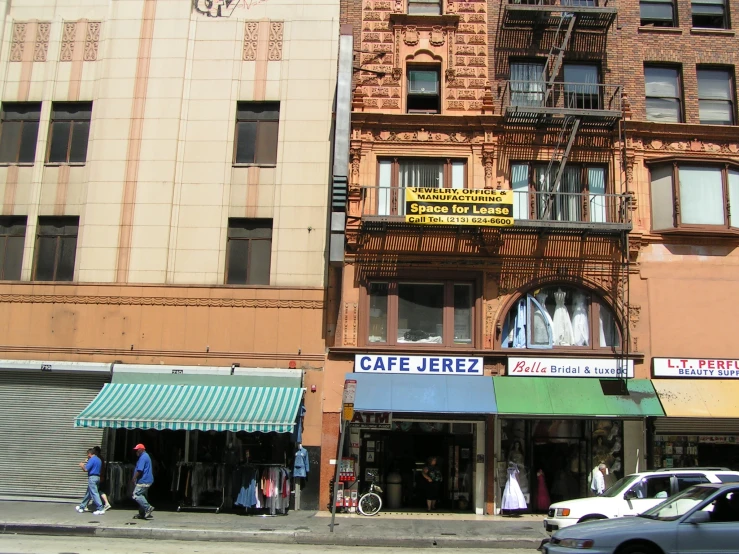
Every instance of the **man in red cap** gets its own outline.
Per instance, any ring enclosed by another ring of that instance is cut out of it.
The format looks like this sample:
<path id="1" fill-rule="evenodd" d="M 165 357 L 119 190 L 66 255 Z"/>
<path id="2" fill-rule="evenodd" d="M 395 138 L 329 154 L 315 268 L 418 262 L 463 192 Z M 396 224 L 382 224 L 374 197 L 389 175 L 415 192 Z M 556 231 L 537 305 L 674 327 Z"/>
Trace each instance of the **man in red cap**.
<path id="1" fill-rule="evenodd" d="M 134 485 L 133 498 L 139 506 L 139 514 L 134 518 L 145 519 L 152 518 L 151 514 L 155 508 L 149 504 L 147 498 L 149 490 L 154 481 L 153 477 L 151 460 L 143 444 L 137 444 L 134 448 L 138 457 L 138 460 L 135 468 L 133 477 Z"/>

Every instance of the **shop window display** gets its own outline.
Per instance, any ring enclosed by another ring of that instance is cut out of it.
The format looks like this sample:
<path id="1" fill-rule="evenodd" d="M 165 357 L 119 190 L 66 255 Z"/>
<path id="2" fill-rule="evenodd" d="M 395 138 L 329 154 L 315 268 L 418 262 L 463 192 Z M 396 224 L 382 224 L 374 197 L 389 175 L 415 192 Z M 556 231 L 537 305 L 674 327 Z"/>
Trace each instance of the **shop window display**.
<path id="1" fill-rule="evenodd" d="M 510 464 L 515 464 L 519 472 L 517 477 L 530 511 L 545 512 L 551 503 L 589 495 L 593 469 L 604 463 L 608 472 L 604 477 L 607 488 L 623 476 L 623 439 L 621 422 L 613 420 L 537 419 L 523 420 L 501 419 L 501 451 L 502 457 L 497 469 L 497 478 L 502 500 Z"/>
<path id="2" fill-rule="evenodd" d="M 588 292 L 574 287 L 564 286 L 548 286 L 532 291 L 518 300 L 507 314 L 504 322 L 501 345 L 504 348 L 533 348 L 540 349 L 563 348 L 615 348 L 620 346 L 620 337 L 616 320 L 612 312 L 604 303 Z"/>
<path id="3" fill-rule="evenodd" d="M 652 464 L 654 468 L 687 468 L 700 466 L 705 467 L 726 467 L 732 470 L 739 470 L 739 437 L 730 435 L 655 435 L 652 444 Z"/>

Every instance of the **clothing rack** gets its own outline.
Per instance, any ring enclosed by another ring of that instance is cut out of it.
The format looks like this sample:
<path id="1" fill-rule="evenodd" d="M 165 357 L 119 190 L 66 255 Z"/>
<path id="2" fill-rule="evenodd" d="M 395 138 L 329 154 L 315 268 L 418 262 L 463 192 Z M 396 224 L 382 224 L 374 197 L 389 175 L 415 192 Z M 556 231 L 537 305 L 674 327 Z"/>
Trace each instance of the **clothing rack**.
<path id="1" fill-rule="evenodd" d="M 264 516 L 287 515 L 289 508 L 291 489 L 291 471 L 285 466 L 278 463 L 244 463 L 233 467 L 231 475 L 231 495 L 234 500 L 234 506 L 241 506 L 245 509 L 247 514 Z M 259 468 L 264 468 L 261 472 Z"/>
<path id="2" fill-rule="evenodd" d="M 226 496 L 226 483 L 225 474 L 226 464 L 210 462 L 178 462 L 175 480 L 176 486 L 174 490 L 180 494 L 180 499 L 177 511 L 213 511 L 218 514 L 223 508 Z M 220 503 L 207 504 L 203 505 L 199 504 L 200 496 L 218 493 L 220 497 Z M 215 472 L 215 482 L 212 486 L 207 483 L 214 475 L 200 475 L 201 470 Z M 188 498 L 188 493 L 192 504 L 185 504 L 185 499 Z M 199 482 L 204 479 L 203 484 Z"/>
<path id="3" fill-rule="evenodd" d="M 131 483 L 135 467 L 134 464 L 123 462 L 105 462 L 105 479 L 107 484 L 108 494 L 108 499 L 111 504 L 115 504 L 125 498 L 130 498 L 129 485 Z"/>

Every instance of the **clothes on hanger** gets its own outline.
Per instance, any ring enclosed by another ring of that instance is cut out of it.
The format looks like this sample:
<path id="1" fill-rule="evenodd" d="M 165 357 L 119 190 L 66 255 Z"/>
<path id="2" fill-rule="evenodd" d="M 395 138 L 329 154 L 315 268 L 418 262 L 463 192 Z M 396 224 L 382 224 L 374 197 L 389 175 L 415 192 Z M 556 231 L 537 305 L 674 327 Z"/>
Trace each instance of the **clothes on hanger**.
<path id="1" fill-rule="evenodd" d="M 301 445 L 295 454 L 295 457 L 293 469 L 293 478 L 303 478 L 307 477 L 307 473 L 310 471 L 309 466 L 309 458 L 308 451 Z"/>
<path id="2" fill-rule="evenodd" d="M 291 486 L 289 469 L 278 465 L 256 466 L 245 465 L 235 469 L 232 481 L 235 489 L 237 482 L 241 483 L 234 505 L 240 506 L 250 509 L 267 509 L 273 515 L 279 512 L 285 514 L 289 508 Z"/>

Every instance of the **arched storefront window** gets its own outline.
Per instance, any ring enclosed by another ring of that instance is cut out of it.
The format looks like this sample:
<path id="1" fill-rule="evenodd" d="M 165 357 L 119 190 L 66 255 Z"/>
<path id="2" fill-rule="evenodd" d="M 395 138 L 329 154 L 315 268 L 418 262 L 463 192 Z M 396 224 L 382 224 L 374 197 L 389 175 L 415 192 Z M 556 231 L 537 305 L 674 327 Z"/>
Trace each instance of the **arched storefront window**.
<path id="1" fill-rule="evenodd" d="M 533 290 L 519 298 L 505 316 L 501 341 L 502 348 L 530 348 L 535 349 L 574 348 L 595 349 L 620 347 L 621 342 L 619 329 L 612 310 L 595 295 L 584 289 L 562 285 L 553 285 Z"/>

